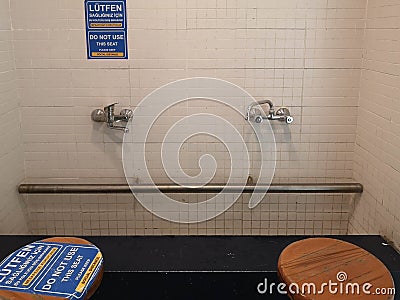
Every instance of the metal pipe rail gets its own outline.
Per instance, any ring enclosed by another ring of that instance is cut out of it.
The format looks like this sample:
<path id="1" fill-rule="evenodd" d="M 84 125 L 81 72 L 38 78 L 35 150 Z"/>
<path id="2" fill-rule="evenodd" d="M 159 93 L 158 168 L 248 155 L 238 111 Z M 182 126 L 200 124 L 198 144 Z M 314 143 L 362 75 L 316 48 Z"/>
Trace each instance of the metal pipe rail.
<path id="1" fill-rule="evenodd" d="M 156 186 L 148 185 L 138 185 L 130 186 L 126 184 L 75 184 L 62 184 L 58 183 L 54 184 L 45 184 L 23 183 L 18 186 L 18 190 L 20 194 L 93 194 L 116 193 L 153 193 L 157 192 L 168 193 L 222 193 L 266 193 L 336 193 L 363 193 L 363 186 L 359 183 L 274 183 L 269 186 L 264 186 L 246 185 L 245 187 L 237 185 L 226 186 L 223 184 L 212 184 L 198 187 L 194 186 L 181 186 L 170 184 L 161 184 Z"/>

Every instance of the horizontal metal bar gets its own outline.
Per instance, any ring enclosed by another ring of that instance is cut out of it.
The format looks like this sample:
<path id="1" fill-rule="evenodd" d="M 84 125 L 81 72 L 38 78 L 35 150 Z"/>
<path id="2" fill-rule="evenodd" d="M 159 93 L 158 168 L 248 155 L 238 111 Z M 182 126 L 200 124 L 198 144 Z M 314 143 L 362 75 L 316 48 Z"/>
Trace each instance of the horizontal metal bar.
<path id="1" fill-rule="evenodd" d="M 213 184 L 199 187 L 193 186 L 184 186 L 161 184 L 155 187 L 150 185 L 138 185 L 130 186 L 126 184 L 20 184 L 18 188 L 19 193 L 24 194 L 92 194 L 115 193 L 153 193 L 157 192 L 170 193 L 217 193 L 221 192 L 228 193 L 283 193 L 362 193 L 364 187 L 359 183 L 291 183 L 289 184 L 272 184 L 269 186 L 264 186 L 246 185 L 245 187 L 237 185 L 226 186 L 222 184 Z"/>

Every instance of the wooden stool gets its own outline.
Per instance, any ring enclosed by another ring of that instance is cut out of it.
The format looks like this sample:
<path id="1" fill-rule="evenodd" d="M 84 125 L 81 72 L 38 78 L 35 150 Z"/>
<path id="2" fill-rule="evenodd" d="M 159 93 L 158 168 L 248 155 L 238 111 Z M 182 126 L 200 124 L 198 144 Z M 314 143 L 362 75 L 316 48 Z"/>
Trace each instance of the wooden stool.
<path id="1" fill-rule="evenodd" d="M 291 299 L 295 300 L 320 299 L 350 299 L 375 300 L 379 299 L 390 300 L 394 299 L 394 283 L 391 274 L 383 263 L 377 258 L 364 249 L 350 243 L 330 238 L 309 238 L 292 243 L 283 250 L 278 261 L 278 276 L 285 285 L 286 290 Z M 332 293 L 328 288 L 331 282 Z M 357 294 L 357 285 L 359 288 L 359 294 Z M 335 293 L 335 286 L 337 290 Z"/>

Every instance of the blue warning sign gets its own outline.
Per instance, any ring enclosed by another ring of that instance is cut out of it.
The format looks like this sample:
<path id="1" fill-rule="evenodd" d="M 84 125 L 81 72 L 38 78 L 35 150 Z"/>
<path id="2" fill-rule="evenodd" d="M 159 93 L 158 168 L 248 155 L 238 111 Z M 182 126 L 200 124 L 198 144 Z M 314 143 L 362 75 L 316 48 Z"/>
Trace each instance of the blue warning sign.
<path id="1" fill-rule="evenodd" d="M 34 242 L 16 251 L 0 263 L 0 289 L 42 295 L 56 296 L 68 299 L 83 299 L 96 277 L 101 267 L 103 259 L 99 249 L 92 245 L 66 244 L 50 242 Z"/>
<path id="2" fill-rule="evenodd" d="M 127 40 L 126 0 L 110 1 L 104 1 L 100 0 L 96 1 L 90 0 L 85 0 L 86 29 L 87 47 L 87 55 L 89 59 L 128 59 Z"/>

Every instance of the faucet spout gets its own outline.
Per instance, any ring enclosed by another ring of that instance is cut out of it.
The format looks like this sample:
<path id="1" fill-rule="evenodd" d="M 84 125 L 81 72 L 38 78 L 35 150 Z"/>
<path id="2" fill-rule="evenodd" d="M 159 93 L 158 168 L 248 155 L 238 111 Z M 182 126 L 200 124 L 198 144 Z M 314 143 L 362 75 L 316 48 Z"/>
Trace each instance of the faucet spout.
<path id="1" fill-rule="evenodd" d="M 274 112 L 274 105 L 271 100 L 267 99 L 259 101 L 256 103 L 259 105 L 268 104 L 270 108 L 269 110 L 270 114 L 272 112 Z"/>
<path id="2" fill-rule="evenodd" d="M 269 115 L 273 116 L 275 112 L 273 103 L 271 100 L 267 99 L 259 101 L 255 102 L 254 102 L 248 106 L 246 114 L 246 120 L 250 120 L 250 116 L 252 109 L 253 111 L 254 106 L 259 106 L 264 104 L 268 104 L 269 106 Z"/>
<path id="3" fill-rule="evenodd" d="M 293 122 L 293 118 L 290 114 L 289 109 L 285 107 L 282 107 L 275 111 L 274 105 L 272 101 L 268 99 L 258 101 L 251 104 L 247 107 L 245 119 L 249 121 L 251 120 L 257 123 L 262 123 L 264 119 L 273 120 L 283 121 L 289 124 Z M 263 116 L 261 113 L 261 108 L 256 109 L 260 111 L 260 113 L 258 116 L 255 111 L 254 106 L 260 106 L 264 104 L 268 104 L 269 106 L 268 116 Z"/>
<path id="4" fill-rule="evenodd" d="M 128 128 L 125 126 L 121 125 L 115 125 L 121 122 L 123 122 L 127 123 L 133 115 L 133 114 L 132 110 L 128 109 L 124 109 L 117 115 L 114 113 L 115 109 L 115 105 L 119 103 L 114 103 L 104 107 L 104 110 L 98 109 L 94 110 L 91 115 L 93 121 L 98 122 L 104 122 L 106 123 L 108 128 L 117 130 L 121 130 L 125 132 L 128 132 Z"/>

